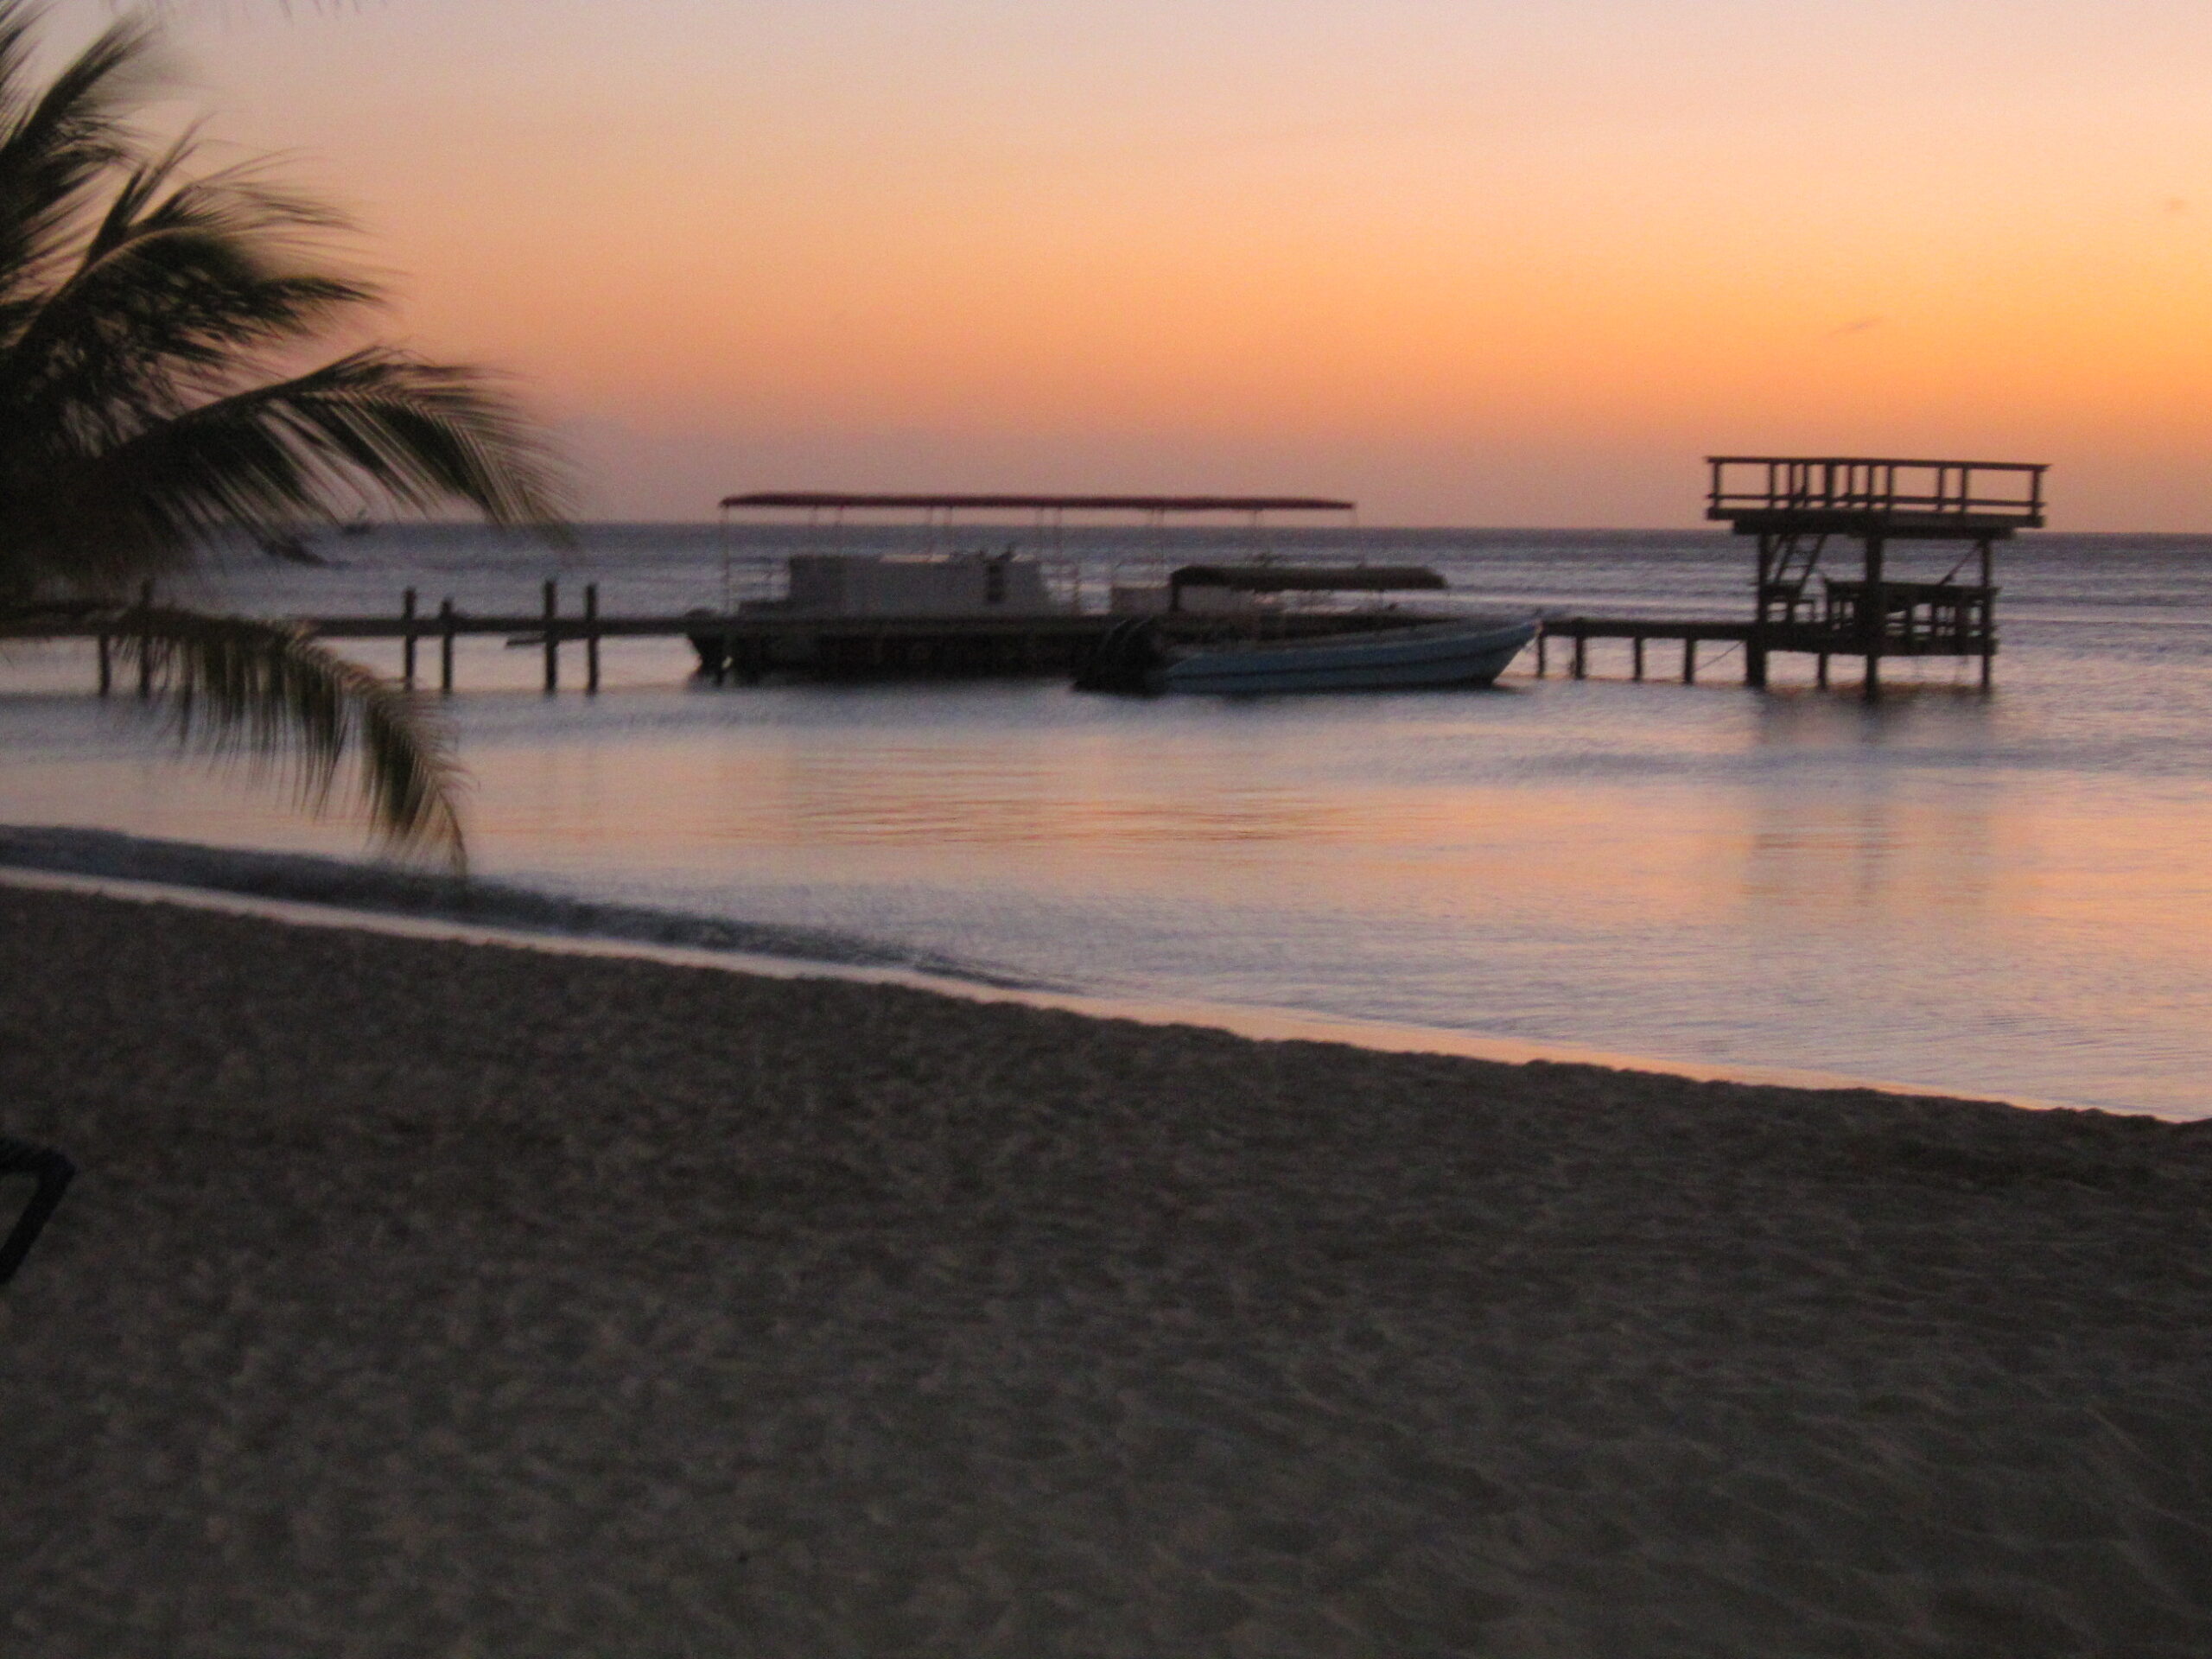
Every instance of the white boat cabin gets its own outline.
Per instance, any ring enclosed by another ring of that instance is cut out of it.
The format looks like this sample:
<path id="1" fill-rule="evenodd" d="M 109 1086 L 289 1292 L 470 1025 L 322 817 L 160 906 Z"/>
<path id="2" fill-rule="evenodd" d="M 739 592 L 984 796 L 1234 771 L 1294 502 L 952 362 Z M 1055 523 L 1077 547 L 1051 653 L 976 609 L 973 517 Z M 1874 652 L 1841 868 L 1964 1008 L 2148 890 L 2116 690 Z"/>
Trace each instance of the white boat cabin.
<path id="1" fill-rule="evenodd" d="M 1036 616 L 1066 608 L 1051 600 L 1039 561 L 1014 554 L 978 551 L 931 556 L 887 554 L 792 554 L 788 560 L 787 608 L 795 613 L 833 616 Z"/>

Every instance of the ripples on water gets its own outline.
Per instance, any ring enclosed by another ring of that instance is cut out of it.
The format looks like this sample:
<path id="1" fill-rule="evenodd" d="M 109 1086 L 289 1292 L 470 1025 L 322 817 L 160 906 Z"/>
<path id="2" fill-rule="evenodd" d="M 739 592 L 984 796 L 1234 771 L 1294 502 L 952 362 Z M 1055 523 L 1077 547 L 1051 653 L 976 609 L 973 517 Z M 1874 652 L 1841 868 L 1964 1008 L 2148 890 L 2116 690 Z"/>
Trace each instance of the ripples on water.
<path id="1" fill-rule="evenodd" d="M 606 696 L 537 696 L 535 654 L 465 642 L 456 702 L 479 868 L 556 890 L 872 936 L 1073 989 L 1292 1007 L 1705 1063 L 1796 1066 L 1943 1087 L 2197 1116 L 2212 1109 L 2212 540 L 2042 536 L 2000 558 L 2005 643 L 1995 696 L 1977 696 L 1962 665 L 1892 665 L 1897 693 L 1877 711 L 1798 683 L 1762 697 L 1735 686 L 1741 664 L 1713 651 L 1700 686 L 1625 683 L 1626 646 L 1593 648 L 1592 682 L 1512 677 L 1494 694 L 1141 702 L 1079 696 L 1052 683 L 709 690 L 683 683 L 687 652 L 664 641 L 610 645 Z M 296 823 L 276 799 L 179 766 L 86 697 L 82 656 L 51 649 L 13 655 L 0 701 L 0 820 L 82 823 L 234 844 L 351 850 L 356 831 Z M 556 570 L 539 550 L 467 531 L 389 532 L 326 544 L 346 570 L 238 567 L 202 596 L 269 612 L 390 611 L 403 584 L 481 607 L 530 609 L 540 575 L 600 582 L 606 609 L 677 610 L 717 596 L 721 548 L 711 528 L 605 527 Z M 1620 612 L 1741 613 L 1748 561 L 1741 547 L 1698 533 L 1366 532 L 1365 551 L 1433 561 L 1484 602 Z M 1132 547 L 1084 543 L 1093 582 Z"/>

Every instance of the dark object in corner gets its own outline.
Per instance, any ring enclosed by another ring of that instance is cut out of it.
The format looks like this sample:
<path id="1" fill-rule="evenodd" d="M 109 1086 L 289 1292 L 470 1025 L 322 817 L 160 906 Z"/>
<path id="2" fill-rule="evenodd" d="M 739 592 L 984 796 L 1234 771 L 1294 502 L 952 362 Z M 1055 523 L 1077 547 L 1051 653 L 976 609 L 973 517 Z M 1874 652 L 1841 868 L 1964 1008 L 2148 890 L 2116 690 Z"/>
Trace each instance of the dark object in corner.
<path id="1" fill-rule="evenodd" d="M 12 1230 L 0 1245 L 0 1285 L 10 1281 L 60 1201 L 76 1169 L 68 1159 L 59 1152 L 0 1136 L 0 1178 L 18 1173 L 34 1176 L 37 1185 Z"/>

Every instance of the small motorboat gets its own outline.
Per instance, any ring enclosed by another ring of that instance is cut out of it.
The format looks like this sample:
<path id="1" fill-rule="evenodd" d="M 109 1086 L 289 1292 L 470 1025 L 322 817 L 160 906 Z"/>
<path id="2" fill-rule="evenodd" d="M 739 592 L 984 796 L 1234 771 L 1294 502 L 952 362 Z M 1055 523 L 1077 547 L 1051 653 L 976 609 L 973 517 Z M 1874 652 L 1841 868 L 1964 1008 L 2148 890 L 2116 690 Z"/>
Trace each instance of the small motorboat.
<path id="1" fill-rule="evenodd" d="M 1170 651 L 1146 677 L 1148 688 L 1163 691 L 1243 695 L 1488 686 L 1537 635 L 1540 625 L 1534 618 L 1466 617 L 1293 642 L 1254 642 Z"/>

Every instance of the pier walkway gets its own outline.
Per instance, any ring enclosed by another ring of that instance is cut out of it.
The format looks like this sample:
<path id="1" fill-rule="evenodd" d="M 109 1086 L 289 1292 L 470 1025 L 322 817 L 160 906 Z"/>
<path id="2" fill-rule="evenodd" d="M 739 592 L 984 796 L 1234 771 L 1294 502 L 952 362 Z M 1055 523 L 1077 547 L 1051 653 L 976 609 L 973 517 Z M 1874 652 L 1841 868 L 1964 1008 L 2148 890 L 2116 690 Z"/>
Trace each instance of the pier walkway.
<path id="1" fill-rule="evenodd" d="M 448 598 L 433 612 L 421 608 L 416 590 L 407 589 L 397 615 L 340 615 L 295 619 L 311 637 L 327 640 L 397 639 L 402 643 L 402 682 L 411 689 L 425 678 L 423 648 L 435 651 L 435 689 L 448 695 L 456 689 L 455 646 L 463 637 L 497 637 L 541 653 L 544 691 L 561 690 L 565 648 L 582 648 L 582 690 L 594 694 L 601 688 L 601 644 L 610 639 L 683 639 L 698 650 L 703 671 L 717 683 L 757 682 L 770 671 L 789 671 L 833 678 L 1073 676 L 1109 632 L 1129 620 L 1124 614 L 1072 611 L 1002 615 L 829 616 L 784 611 L 690 612 L 675 615 L 620 615 L 601 612 L 596 583 L 585 586 L 581 611 L 563 611 L 558 584 L 546 582 L 537 612 L 464 613 Z M 1313 612 L 1171 612 L 1153 616 L 1154 626 L 1173 644 L 1198 644 L 1249 635 L 1258 620 L 1270 638 L 1299 639 L 1370 630 L 1405 620 L 1388 611 Z M 99 647 L 99 690 L 105 696 L 114 689 L 114 643 L 129 634 L 128 610 L 85 620 L 47 620 L 16 629 L 0 628 L 0 637 L 94 640 Z M 141 691 L 150 690 L 148 663 L 140 660 Z"/>

